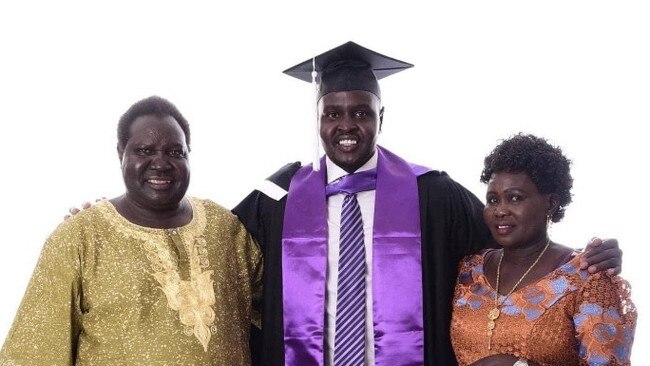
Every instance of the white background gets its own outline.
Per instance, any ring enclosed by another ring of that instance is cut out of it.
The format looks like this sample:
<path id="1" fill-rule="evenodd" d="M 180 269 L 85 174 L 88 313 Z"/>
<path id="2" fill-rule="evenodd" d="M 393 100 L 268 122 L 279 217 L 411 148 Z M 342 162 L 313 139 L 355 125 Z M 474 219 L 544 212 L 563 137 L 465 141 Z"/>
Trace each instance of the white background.
<path id="1" fill-rule="evenodd" d="M 535 133 L 561 146 L 574 163 L 574 200 L 564 221 L 554 226 L 551 239 L 574 247 L 582 246 L 594 235 L 618 238 L 625 254 L 623 276 L 630 280 L 640 314 L 632 360 L 638 364 L 650 360 L 648 321 L 650 306 L 647 283 L 648 237 L 648 159 L 646 135 L 640 132 L 650 121 L 650 6 L 647 1 L 447 1 L 443 2 L 371 1 L 285 1 L 175 2 L 134 0 L 129 2 L 7 1 L 0 3 L 0 107 L 3 160 L 0 181 L 2 204 L 0 223 L 0 338 L 7 332 L 45 239 L 58 224 L 69 207 L 101 196 L 114 197 L 123 191 L 116 150 L 116 124 L 120 115 L 135 101 L 156 93 L 173 101 L 191 122 L 193 176 L 189 194 L 211 198 L 231 208 L 260 181 L 289 161 L 312 159 L 313 99 L 311 85 L 283 75 L 280 71 L 349 40 L 417 66 L 380 82 L 386 111 L 380 143 L 411 161 L 445 171 L 483 199 L 485 187 L 478 182 L 483 158 L 499 140 L 519 131 Z"/>

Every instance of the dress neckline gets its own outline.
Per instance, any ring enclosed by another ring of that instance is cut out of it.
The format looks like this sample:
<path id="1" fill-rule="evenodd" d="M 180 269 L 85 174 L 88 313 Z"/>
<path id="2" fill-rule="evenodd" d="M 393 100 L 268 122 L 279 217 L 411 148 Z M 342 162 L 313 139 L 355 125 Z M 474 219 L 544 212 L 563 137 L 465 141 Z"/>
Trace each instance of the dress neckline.
<path id="1" fill-rule="evenodd" d="M 532 282 L 529 283 L 517 289 L 510 294 L 510 296 L 520 293 L 530 287 L 535 286 L 542 281 L 552 278 L 557 273 L 561 271 L 565 266 L 570 265 L 579 269 L 579 263 L 580 259 L 584 253 L 577 250 L 573 250 L 570 260 L 561 264 L 548 273 Z M 506 295 L 497 293 L 496 290 L 489 281 L 486 276 L 484 267 L 487 254 L 495 252 L 499 249 L 488 249 L 479 254 L 480 261 L 477 264 L 476 269 L 478 274 L 477 278 L 481 281 L 493 292 L 501 299 L 506 298 Z"/>
<path id="2" fill-rule="evenodd" d="M 192 211 L 192 217 L 188 223 L 177 227 L 161 228 L 156 228 L 139 225 L 130 221 L 119 213 L 114 205 L 108 200 L 103 200 L 96 204 L 97 208 L 109 215 L 112 221 L 117 222 L 124 226 L 137 231 L 142 231 L 150 233 L 160 233 L 178 231 L 188 231 L 193 232 L 200 225 L 204 218 L 204 214 L 202 208 L 196 203 L 194 198 L 189 196 L 184 197 L 190 204 Z"/>

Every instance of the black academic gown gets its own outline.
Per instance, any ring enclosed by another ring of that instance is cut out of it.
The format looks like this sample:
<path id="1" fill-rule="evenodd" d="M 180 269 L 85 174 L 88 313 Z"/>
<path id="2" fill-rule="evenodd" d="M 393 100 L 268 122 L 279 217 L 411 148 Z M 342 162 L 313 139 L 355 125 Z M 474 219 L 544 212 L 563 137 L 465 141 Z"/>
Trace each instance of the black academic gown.
<path id="1" fill-rule="evenodd" d="M 453 295 L 457 272 L 457 264 L 464 255 L 478 251 L 488 245 L 490 234 L 482 219 L 483 205 L 472 193 L 454 181 L 444 172 L 432 171 L 418 177 L 421 226 L 423 279 L 425 366 L 456 365 L 449 334 Z M 261 246 L 264 259 L 264 286 L 262 312 L 262 331 L 254 331 L 251 337 L 255 365 L 272 366 L 284 366 L 282 276 L 281 244 L 286 195 L 279 202 L 256 190 L 249 195 L 233 210 Z M 299 162 L 285 166 L 267 179 L 288 191 L 290 180 L 300 167 Z"/>

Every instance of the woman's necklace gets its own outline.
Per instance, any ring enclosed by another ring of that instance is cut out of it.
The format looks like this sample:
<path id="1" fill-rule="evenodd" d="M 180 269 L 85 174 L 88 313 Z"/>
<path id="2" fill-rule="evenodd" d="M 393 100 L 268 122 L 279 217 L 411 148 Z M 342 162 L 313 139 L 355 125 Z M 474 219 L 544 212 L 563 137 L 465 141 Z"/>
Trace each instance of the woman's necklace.
<path id="1" fill-rule="evenodd" d="M 488 316 L 487 330 L 488 338 L 488 350 L 491 350 L 491 343 L 493 334 L 495 327 L 495 322 L 499 317 L 501 312 L 500 307 L 515 290 L 523 280 L 536 265 L 550 245 L 550 239 L 548 239 L 546 245 L 535 260 L 519 279 L 505 297 L 501 303 L 499 303 L 499 292 L 500 270 L 503 258 L 503 250 L 498 263 L 496 280 L 495 299 L 495 303 L 494 308 L 489 311 Z"/>

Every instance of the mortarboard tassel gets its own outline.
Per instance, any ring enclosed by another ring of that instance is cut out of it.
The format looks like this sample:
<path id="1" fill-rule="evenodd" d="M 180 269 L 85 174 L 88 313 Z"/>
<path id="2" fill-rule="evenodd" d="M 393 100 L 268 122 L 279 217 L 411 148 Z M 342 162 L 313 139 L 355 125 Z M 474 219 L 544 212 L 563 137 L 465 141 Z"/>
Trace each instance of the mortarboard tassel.
<path id="1" fill-rule="evenodd" d="M 318 109 L 319 93 L 319 84 L 317 80 L 317 73 L 315 63 L 315 56 L 312 59 L 312 73 L 311 71 L 312 84 L 314 85 L 315 107 L 315 115 L 316 121 L 315 126 L 314 153 L 312 164 L 312 168 L 315 172 L 320 170 L 320 121 Z"/>

